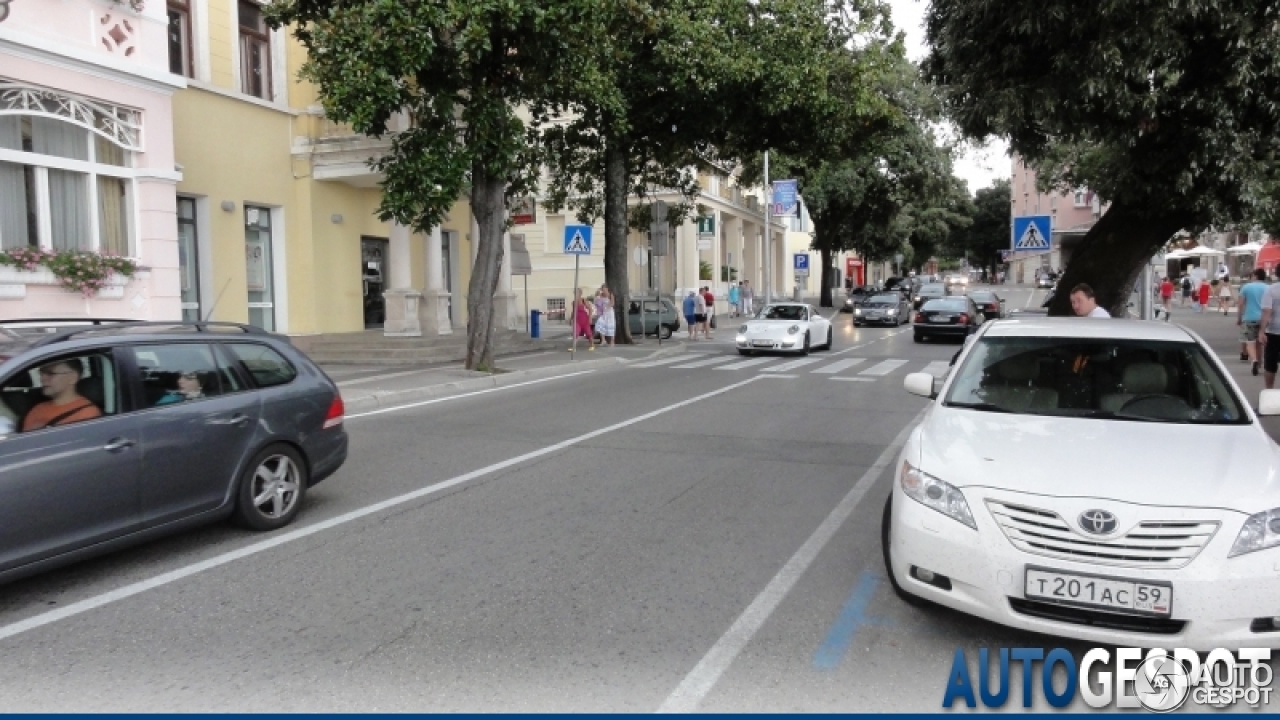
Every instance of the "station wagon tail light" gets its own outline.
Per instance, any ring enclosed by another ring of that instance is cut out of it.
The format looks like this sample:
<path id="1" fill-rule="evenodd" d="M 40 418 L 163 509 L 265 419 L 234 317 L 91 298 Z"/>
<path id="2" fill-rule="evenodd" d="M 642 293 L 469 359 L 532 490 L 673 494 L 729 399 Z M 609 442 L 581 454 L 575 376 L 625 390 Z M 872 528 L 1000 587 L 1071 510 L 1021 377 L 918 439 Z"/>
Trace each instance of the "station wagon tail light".
<path id="1" fill-rule="evenodd" d="M 345 412 L 344 404 L 340 394 L 336 394 L 329 407 L 323 424 L 321 429 L 328 429 L 339 426 L 343 423 Z"/>
<path id="2" fill-rule="evenodd" d="M 924 323 L 924 314 L 919 312 L 915 314 L 913 322 L 918 323 Z"/>

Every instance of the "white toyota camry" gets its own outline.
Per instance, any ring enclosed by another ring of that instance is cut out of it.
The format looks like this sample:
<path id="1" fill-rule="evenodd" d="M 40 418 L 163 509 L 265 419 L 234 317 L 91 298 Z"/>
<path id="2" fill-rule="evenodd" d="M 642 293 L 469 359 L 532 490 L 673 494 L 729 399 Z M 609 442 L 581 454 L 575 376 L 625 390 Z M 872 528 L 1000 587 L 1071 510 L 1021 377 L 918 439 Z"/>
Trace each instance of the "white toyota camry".
<path id="1" fill-rule="evenodd" d="M 806 354 L 812 349 L 831 349 L 833 334 L 830 322 L 814 307 L 804 303 L 784 302 L 768 304 L 739 328 L 735 339 L 739 354 L 748 355 L 755 351 L 785 351 Z"/>
<path id="2" fill-rule="evenodd" d="M 1280 647 L 1280 450 L 1259 424 L 1258 415 L 1280 414 L 1280 391 L 1263 391 L 1255 414 L 1212 351 L 1194 333 L 1173 324 L 1087 318 L 1040 318 L 989 322 L 966 348 L 945 381 L 923 373 L 905 377 L 906 390 L 935 399 L 901 451 L 882 529 L 885 560 L 893 588 L 909 603 L 923 599 L 1023 630 L 1121 646 L 1210 648 Z"/>

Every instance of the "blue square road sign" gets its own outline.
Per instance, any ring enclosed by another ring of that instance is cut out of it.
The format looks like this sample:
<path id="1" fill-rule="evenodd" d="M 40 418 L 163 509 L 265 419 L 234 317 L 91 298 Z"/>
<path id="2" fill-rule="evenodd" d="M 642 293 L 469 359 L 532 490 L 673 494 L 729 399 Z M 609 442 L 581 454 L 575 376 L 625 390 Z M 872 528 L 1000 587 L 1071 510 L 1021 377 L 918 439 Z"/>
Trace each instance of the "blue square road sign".
<path id="1" fill-rule="evenodd" d="M 566 225 L 564 235 L 564 254 L 583 255 L 590 255 L 592 244 L 592 226 L 582 225 Z"/>

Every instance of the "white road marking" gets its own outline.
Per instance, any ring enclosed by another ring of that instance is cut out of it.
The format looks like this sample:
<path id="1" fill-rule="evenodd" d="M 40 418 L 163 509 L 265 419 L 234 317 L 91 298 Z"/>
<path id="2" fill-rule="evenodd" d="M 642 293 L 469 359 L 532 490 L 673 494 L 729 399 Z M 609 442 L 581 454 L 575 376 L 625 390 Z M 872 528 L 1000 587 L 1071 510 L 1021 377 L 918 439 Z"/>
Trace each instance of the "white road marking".
<path id="1" fill-rule="evenodd" d="M 733 356 L 726 355 L 722 355 L 679 365 L 672 366 L 673 369 L 684 369 L 705 367 L 727 362 L 733 359 Z"/>
<path id="2" fill-rule="evenodd" d="M 866 376 L 884 376 L 896 370 L 910 361 L 902 359 L 887 359 L 879 363 L 860 372 L 859 375 Z"/>
<path id="3" fill-rule="evenodd" d="M 658 713 L 688 713 L 693 712 L 794 586 L 877 481 L 883 471 L 891 465 L 912 430 L 924 414 L 922 409 L 900 432 L 840 502 L 724 634 L 703 657 L 658 709 Z"/>
<path id="4" fill-rule="evenodd" d="M 644 368 L 658 366 L 671 363 L 703 357 L 706 354 L 700 353 L 687 353 L 634 364 L 630 367 Z"/>
<path id="5" fill-rule="evenodd" d="M 758 375 L 755 377 L 766 379 L 794 379 L 799 376 L 792 374 L 773 374 L 765 375 Z"/>
<path id="6" fill-rule="evenodd" d="M 874 382 L 877 381 L 873 378 L 851 377 L 833 377 L 829 380 L 853 382 Z"/>
<path id="7" fill-rule="evenodd" d="M 736 370 L 776 361 L 776 357 L 758 357 L 744 360 L 727 365 L 714 368 L 716 370 Z"/>
<path id="8" fill-rule="evenodd" d="M 802 358 L 789 361 L 780 365 L 764 368 L 761 372 L 783 372 L 793 370 L 800 367 L 821 361 L 824 358 Z"/>
<path id="9" fill-rule="evenodd" d="M 585 370 L 561 375 L 491 388 L 439 398 L 374 410 L 345 416 L 344 421 L 408 409 L 480 395 L 487 394 L 504 390 L 563 379 L 595 372 L 594 370 Z"/>
<path id="10" fill-rule="evenodd" d="M 841 355 L 866 346 L 872 344 L 883 341 L 904 332 L 908 332 L 912 329 L 909 326 L 908 328 L 891 332 L 874 340 L 869 341 L 833 352 L 827 354 L 828 357 Z"/>
<path id="11" fill-rule="evenodd" d="M 866 358 L 853 358 L 842 360 L 810 371 L 815 374 L 834 374 L 846 369 L 865 362 Z"/>
<path id="12" fill-rule="evenodd" d="M 259 542 L 89 598 L 4 626 L 0 626 L 0 641 L 9 638 L 181 580 L 186 578 L 321 532 L 443 491 L 484 476 L 573 446 L 606 434 L 734 390 L 756 381 L 763 376 L 754 376 L 724 387 L 533 451 L 346 513 L 312 525 L 280 534 Z"/>
<path id="13" fill-rule="evenodd" d="M 1036 288 L 1029 291 L 1029 293 L 1027 301 L 1024 305 L 1024 309 L 1029 308 L 1037 292 Z"/>
<path id="14" fill-rule="evenodd" d="M 937 377 L 941 377 L 947 374 L 950 368 L 950 364 L 949 361 L 933 361 L 920 372 L 931 374 Z"/>

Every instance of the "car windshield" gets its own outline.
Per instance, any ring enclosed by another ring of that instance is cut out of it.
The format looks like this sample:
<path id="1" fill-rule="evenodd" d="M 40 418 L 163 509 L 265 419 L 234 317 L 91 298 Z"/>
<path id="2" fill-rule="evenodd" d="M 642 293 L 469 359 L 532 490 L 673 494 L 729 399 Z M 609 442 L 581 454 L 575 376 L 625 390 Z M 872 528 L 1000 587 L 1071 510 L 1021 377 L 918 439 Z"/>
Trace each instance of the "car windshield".
<path id="1" fill-rule="evenodd" d="M 967 305 L 963 300 L 955 299 L 939 299 L 929 301 L 922 306 L 922 311 L 957 312 L 963 312 L 967 310 Z"/>
<path id="2" fill-rule="evenodd" d="M 944 295 L 946 291 L 944 286 L 935 284 L 931 284 L 929 285 L 925 285 L 920 288 L 919 294 L 924 295 Z"/>
<path id="3" fill-rule="evenodd" d="M 947 406 L 997 412 L 1155 422 L 1213 424 L 1240 424 L 1249 422 L 1237 397 L 1202 347 L 1196 343 L 1118 339 L 1030 337 L 984 337 L 976 342 L 957 371 L 944 401 Z"/>
<path id="4" fill-rule="evenodd" d="M 874 304 L 885 304 L 894 305 L 898 304 L 901 300 L 900 296 L 894 295 L 877 295 L 870 298 L 869 303 Z"/>
<path id="5" fill-rule="evenodd" d="M 762 309 L 757 317 L 764 320 L 787 320 L 796 321 L 805 319 L 805 307 L 796 305 L 770 305 Z"/>

